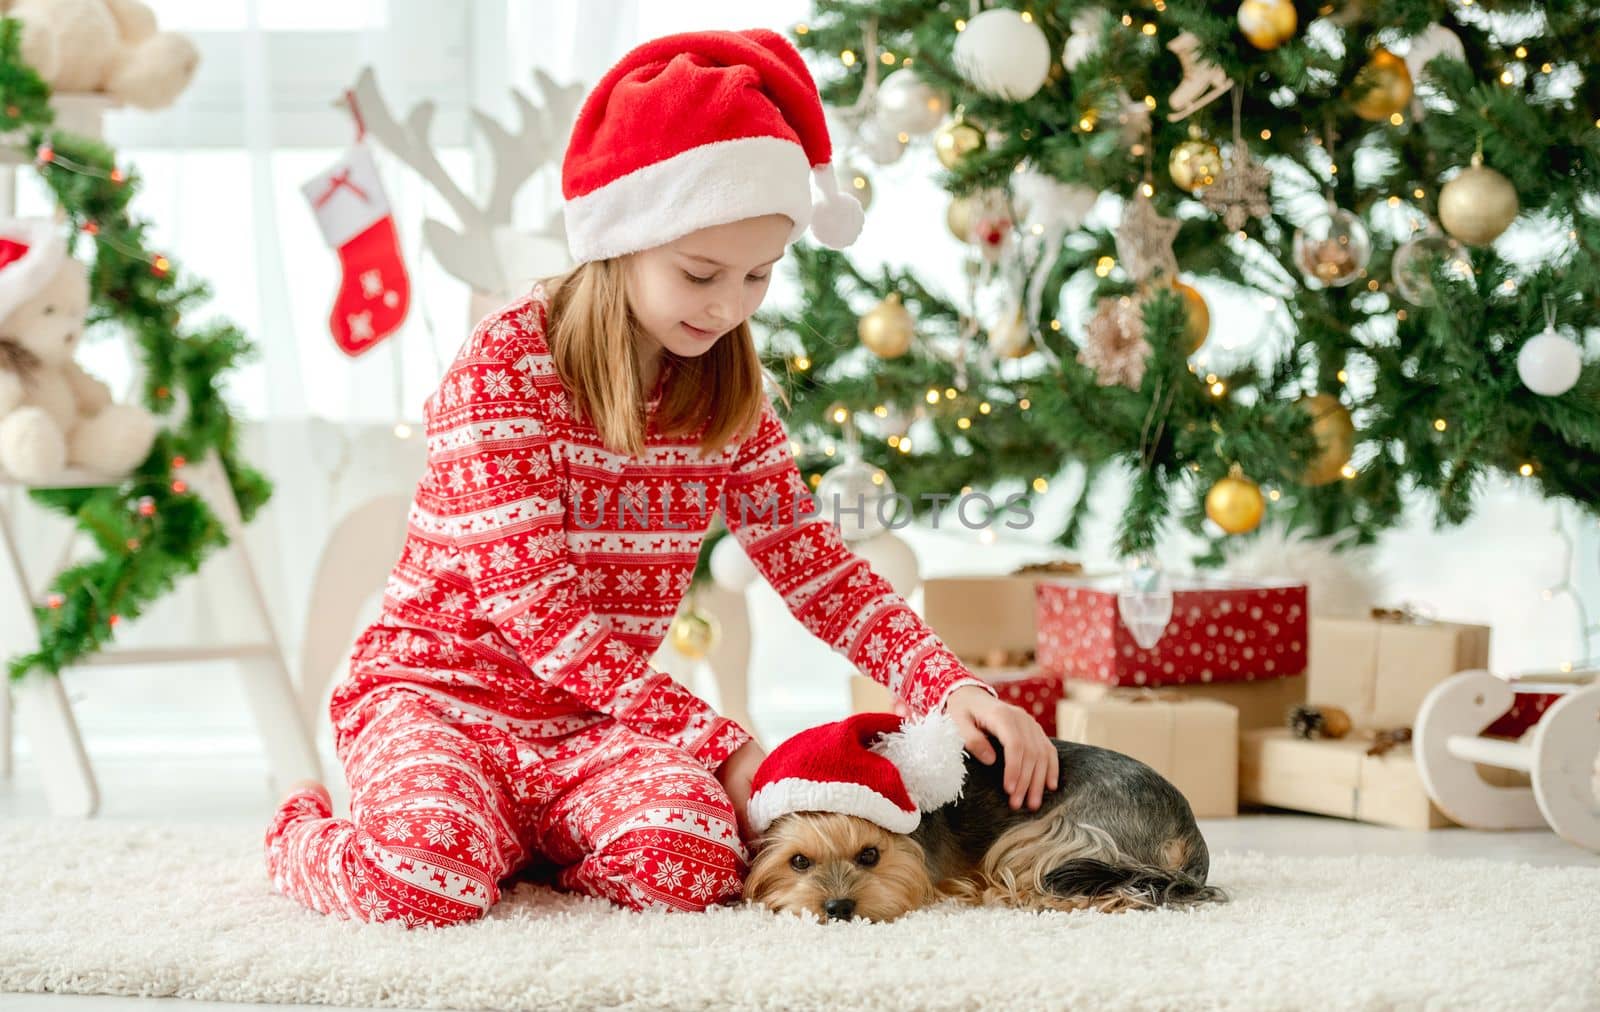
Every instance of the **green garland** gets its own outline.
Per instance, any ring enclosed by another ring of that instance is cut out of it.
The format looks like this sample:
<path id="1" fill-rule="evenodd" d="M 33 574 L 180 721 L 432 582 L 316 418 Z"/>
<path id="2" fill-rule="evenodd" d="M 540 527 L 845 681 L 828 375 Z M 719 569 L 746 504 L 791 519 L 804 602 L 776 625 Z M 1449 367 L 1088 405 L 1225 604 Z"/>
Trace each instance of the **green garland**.
<path id="1" fill-rule="evenodd" d="M 1291 324 L 1276 362 L 1190 373 L 1177 300 L 1163 295 L 1145 303 L 1145 334 L 1153 350 L 1140 388 L 1099 387 L 1060 318 L 1062 286 L 1075 283 L 1097 297 L 1128 293 L 1108 230 L 1081 228 L 1057 250 L 1033 329 L 1060 366 L 1025 375 L 976 373 L 967 389 L 955 390 L 952 364 L 926 352 L 929 338 L 954 341 L 962 312 L 904 270 L 865 275 L 837 252 L 797 247 L 801 294 L 796 312 L 770 315 L 772 363 L 790 375 L 790 430 L 813 449 L 801 463 L 813 479 L 834 462 L 816 451 L 839 437 L 835 404 L 860 415 L 883 403 L 909 410 L 935 392 L 911 454 L 868 438 L 863 449 L 915 503 L 963 488 L 1030 488 L 1077 462 L 1088 476 L 1057 542 L 1076 546 L 1097 477 L 1118 468 L 1133 474 L 1117 544 L 1123 554 L 1151 549 L 1174 514 L 1188 529 L 1204 534 L 1203 493 L 1237 464 L 1273 496 L 1267 513 L 1317 533 L 1351 532 L 1365 542 L 1400 520 L 1407 492 L 1421 492 L 1441 524 L 1464 521 L 1486 476 L 1498 472 L 1600 512 L 1600 368 L 1588 363 L 1576 387 L 1559 397 L 1538 397 L 1518 380 L 1516 354 L 1543 326 L 1547 300 L 1567 334 L 1600 328 L 1600 225 L 1586 207 L 1600 191 L 1600 80 L 1592 60 L 1600 44 L 1600 4 L 1572 0 L 1483 2 L 1471 10 L 1440 0 L 1384 0 L 1328 5 L 1298 2 L 1300 29 L 1285 46 L 1263 53 L 1243 41 L 1234 17 L 1239 4 L 1176 0 L 1135 4 L 1066 0 L 991 3 L 1026 10 L 1046 36 L 1054 65 L 1049 83 L 1025 103 L 980 95 L 954 68 L 952 49 L 968 5 L 905 0 L 817 0 L 815 17 L 792 37 L 821 66 L 821 93 L 835 107 L 855 101 L 873 55 L 844 63 L 841 53 L 861 50 L 865 24 L 875 19 L 878 43 L 963 107 L 967 117 L 1005 137 L 940 178 L 951 195 L 1004 188 L 1023 162 L 1052 177 L 1129 196 L 1147 166 L 1111 129 L 1122 93 L 1157 98 L 1152 116 L 1155 202 L 1161 214 L 1183 219 L 1174 247 L 1182 269 L 1282 298 Z M 1244 229 L 1274 265 L 1243 262 L 1214 216 L 1177 212 L 1190 199 L 1166 177 L 1166 156 L 1196 126 L 1221 145 L 1232 138 L 1232 96 L 1226 96 L 1180 124 L 1167 121 L 1165 101 L 1179 82 L 1179 62 L 1165 45 L 1184 30 L 1199 38 L 1201 54 L 1243 85 L 1243 128 L 1256 161 L 1273 160 L 1278 193 L 1328 184 L 1338 205 L 1366 218 L 1379 202 L 1410 205 L 1436 219 L 1439 182 L 1448 168 L 1467 165 L 1480 139 L 1487 163 L 1508 177 L 1521 198 L 1523 219 L 1543 219 L 1566 240 L 1562 258 L 1529 271 L 1489 248 L 1472 249 L 1475 279 L 1435 278 L 1440 304 L 1421 310 L 1394 299 L 1388 281 L 1394 244 L 1375 228 L 1368 284 L 1309 290 L 1291 260 L 1294 225 L 1282 207 Z M 1455 110 L 1371 124 L 1354 116 L 1349 95 L 1370 41 L 1409 36 L 1438 21 L 1462 38 L 1468 60 L 1435 59 L 1428 70 Z M 1339 394 L 1358 425 L 1354 477 L 1315 488 L 1298 480 L 1317 450 L 1300 394 Z M 915 314 L 923 343 L 902 358 L 879 362 L 855 338 L 859 314 L 893 291 Z M 1099 11 L 1107 42 L 1068 73 L 1054 59 L 1083 11 Z M 1477 9 L 1545 19 L 1547 30 L 1524 39 L 1526 54 L 1489 38 Z M 1305 26 L 1331 9 L 1341 17 L 1319 26 L 1343 37 L 1343 58 L 1312 44 Z M 1357 153 L 1386 167 L 1356 172 Z M 1576 77 L 1571 95 L 1547 85 Z"/>
<path id="2" fill-rule="evenodd" d="M 222 464 L 246 522 L 272 495 L 269 481 L 239 459 L 236 423 L 217 387 L 223 375 L 253 354 L 249 339 L 231 323 L 214 322 L 180 333 L 183 317 L 210 298 L 208 286 L 183 277 L 174 263 L 145 246 L 147 223 L 130 215 L 127 209 L 139 183 L 137 174 L 118 168 L 113 151 L 102 143 L 52 128 L 50 89 L 19 57 L 20 21 L 0 18 L 0 130 L 36 168 L 75 231 L 74 247 L 84 240 L 94 247 L 89 325 L 113 324 L 136 339 L 146 372 L 143 402 L 149 410 L 168 419 L 147 459 L 115 486 L 31 490 L 30 498 L 73 519 L 98 547 L 100 556 L 64 571 L 53 581 L 48 598 L 36 611 L 40 627 L 40 648 L 9 660 L 8 675 L 14 680 L 35 669 L 53 674 L 105 647 L 120 620 L 135 618 L 229 539 L 217 516 L 183 479 L 183 465 L 215 454 Z"/>

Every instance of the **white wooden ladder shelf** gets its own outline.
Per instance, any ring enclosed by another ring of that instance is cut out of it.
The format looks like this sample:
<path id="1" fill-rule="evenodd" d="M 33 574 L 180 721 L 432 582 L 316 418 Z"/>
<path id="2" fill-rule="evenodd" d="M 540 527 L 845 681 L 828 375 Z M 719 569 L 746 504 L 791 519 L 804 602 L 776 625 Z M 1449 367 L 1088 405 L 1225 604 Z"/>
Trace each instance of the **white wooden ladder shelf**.
<path id="1" fill-rule="evenodd" d="M 1426 790 L 1440 810 L 1463 826 L 1482 829 L 1550 828 L 1569 843 L 1600 852 L 1600 804 L 1597 763 L 1600 752 L 1600 682 L 1589 676 L 1509 681 L 1485 670 L 1464 671 L 1437 685 L 1422 702 L 1414 730 L 1414 754 Z M 1529 735 L 1519 742 L 1480 737 L 1479 733 L 1511 708 L 1517 693 L 1561 693 Z M 1476 763 L 1529 773 L 1532 787 L 1490 786 L 1475 770 Z"/>
<path id="2" fill-rule="evenodd" d="M 234 645 L 109 649 L 84 659 L 79 666 L 96 668 L 228 662 L 236 665 L 268 758 L 274 786 L 280 789 L 301 778 L 321 778 L 318 757 L 297 704 L 294 687 L 244 540 L 243 520 L 223 469 L 214 454 L 185 470 L 185 477 L 218 516 L 231 541 L 218 555 L 231 552 L 243 576 L 241 589 L 261 631 L 259 641 Z M 15 701 L 17 726 L 29 739 L 51 811 L 56 815 L 86 816 L 94 814 L 100 801 L 96 780 L 61 680 L 44 672 L 32 672 L 8 688 Z M 34 603 L 49 581 L 31 582 L 18 544 L 16 521 L 0 497 L 0 639 L 7 657 L 36 650 L 40 639 Z M 0 690 L 0 773 L 10 775 L 12 750 L 8 693 Z M 51 487 L 85 487 L 108 483 L 105 478 L 78 474 L 64 476 Z M 8 498 L 27 500 L 16 483 L 0 476 Z"/>

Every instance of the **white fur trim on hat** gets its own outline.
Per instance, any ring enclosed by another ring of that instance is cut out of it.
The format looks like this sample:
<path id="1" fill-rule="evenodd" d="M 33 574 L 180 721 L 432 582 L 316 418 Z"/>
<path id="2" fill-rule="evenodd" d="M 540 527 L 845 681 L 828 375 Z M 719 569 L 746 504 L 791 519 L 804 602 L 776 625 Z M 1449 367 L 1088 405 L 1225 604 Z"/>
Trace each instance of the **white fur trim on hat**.
<path id="1" fill-rule="evenodd" d="M 747 817 L 752 829 L 758 833 L 764 832 L 780 816 L 802 812 L 824 812 L 855 816 L 874 823 L 891 832 L 903 834 L 912 832 L 920 822 L 920 811 L 904 811 L 887 798 L 863 784 L 839 781 L 818 781 L 799 778 L 785 778 L 766 785 L 752 795 L 747 806 Z"/>
<path id="2" fill-rule="evenodd" d="M 920 811 L 932 811 L 961 797 L 966 770 L 963 739 L 953 719 L 943 713 L 933 712 L 918 720 L 906 720 L 899 731 L 883 734 L 870 750 L 889 759 L 897 769 L 907 793 Z"/>
<path id="3" fill-rule="evenodd" d="M 20 258 L 0 267 L 0 322 L 6 318 L 20 306 L 39 292 L 51 279 L 67 257 L 66 243 L 56 223 L 48 218 L 19 218 L 0 221 L 0 239 L 9 238 L 26 245 L 28 249 Z"/>
<path id="4" fill-rule="evenodd" d="M 589 193 L 566 201 L 563 210 L 569 249 L 575 264 L 601 260 L 652 248 L 707 227 L 775 213 L 788 216 L 795 223 L 788 241 L 798 239 L 811 223 L 810 167 L 803 149 L 793 141 L 770 137 L 753 137 L 705 144 L 627 174 Z"/>

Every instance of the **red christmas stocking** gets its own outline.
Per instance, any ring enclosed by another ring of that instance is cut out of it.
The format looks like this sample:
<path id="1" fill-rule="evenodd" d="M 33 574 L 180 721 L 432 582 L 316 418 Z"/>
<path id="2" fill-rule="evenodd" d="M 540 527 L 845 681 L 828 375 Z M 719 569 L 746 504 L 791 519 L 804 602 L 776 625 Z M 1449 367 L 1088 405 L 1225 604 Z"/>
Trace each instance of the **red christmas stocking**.
<path id="1" fill-rule="evenodd" d="M 330 318 L 330 328 L 337 345 L 352 357 L 368 350 L 399 327 L 409 308 L 410 284 L 401 256 L 397 230 L 369 148 L 358 140 L 338 163 L 301 187 L 312 206 L 325 239 L 338 253 L 343 275 Z"/>

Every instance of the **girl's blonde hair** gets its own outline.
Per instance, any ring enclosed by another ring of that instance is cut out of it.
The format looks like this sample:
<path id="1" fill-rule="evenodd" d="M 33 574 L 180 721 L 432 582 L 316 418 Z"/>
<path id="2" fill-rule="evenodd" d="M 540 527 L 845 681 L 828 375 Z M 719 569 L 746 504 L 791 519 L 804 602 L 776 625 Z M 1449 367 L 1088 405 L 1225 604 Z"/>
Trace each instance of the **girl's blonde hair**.
<path id="1" fill-rule="evenodd" d="M 607 449 L 636 456 L 644 451 L 646 391 L 643 387 L 638 348 L 648 337 L 632 312 L 627 297 L 625 257 L 585 262 L 567 274 L 544 283 L 557 286 L 551 297 L 546 335 L 558 375 L 572 396 L 575 411 L 594 426 Z M 764 373 L 749 324 L 743 321 L 702 356 L 685 359 L 662 349 L 663 367 L 672 366 L 656 415 L 656 426 L 663 434 L 697 436 L 702 457 L 718 450 L 738 436 L 753 432 L 765 404 Z"/>

